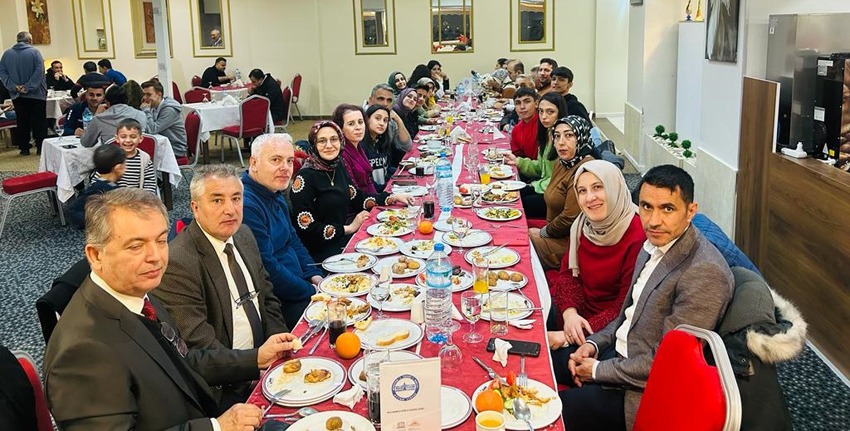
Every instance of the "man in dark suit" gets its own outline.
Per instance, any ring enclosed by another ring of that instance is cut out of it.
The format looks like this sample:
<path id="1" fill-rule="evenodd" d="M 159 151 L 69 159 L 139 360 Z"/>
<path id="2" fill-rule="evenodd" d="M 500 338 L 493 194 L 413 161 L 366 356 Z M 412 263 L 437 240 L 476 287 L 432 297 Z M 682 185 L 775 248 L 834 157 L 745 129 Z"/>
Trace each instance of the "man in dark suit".
<path id="1" fill-rule="evenodd" d="M 91 199 L 87 206 L 86 254 L 92 270 L 65 310 L 48 344 L 45 359 L 45 383 L 52 414 L 62 430 L 121 429 L 154 430 L 252 430 L 259 426 L 262 413 L 255 405 L 238 404 L 223 412 L 214 400 L 207 384 L 216 385 L 258 378 L 259 369 L 267 367 L 289 350 L 295 337 L 290 334 L 275 335 L 257 350 L 188 349 L 174 327 L 175 323 L 162 305 L 147 294 L 158 286 L 168 262 L 168 227 L 166 210 L 156 196 L 137 188 L 121 188 Z"/>
<path id="2" fill-rule="evenodd" d="M 689 174 L 680 168 L 669 165 L 654 167 L 645 174 L 640 187 L 639 210 L 647 240 L 638 258 L 629 292 L 618 317 L 603 329 L 590 337 L 570 357 L 568 366 L 578 387 L 561 392 L 567 429 L 596 430 L 631 429 L 658 345 L 665 334 L 680 324 L 688 324 L 711 330 L 715 328 L 731 299 L 734 286 L 733 277 L 722 255 L 690 222 L 698 210 L 693 198 L 693 182 Z"/>
<path id="3" fill-rule="evenodd" d="M 253 349 L 271 335 L 288 331 L 282 315 L 280 302 L 273 293 L 255 238 L 248 227 L 242 225 L 242 204 L 243 186 L 234 168 L 229 165 L 210 165 L 197 170 L 190 185 L 191 203 L 194 220 L 171 243 L 169 249 L 169 265 L 163 277 L 163 283 L 153 293 L 165 306 L 189 346 L 195 348 L 234 349 Z M 226 405 L 245 399 L 251 391 L 250 380 L 241 384 L 223 388 L 222 403 Z M 236 266 L 230 267 L 231 258 Z"/>

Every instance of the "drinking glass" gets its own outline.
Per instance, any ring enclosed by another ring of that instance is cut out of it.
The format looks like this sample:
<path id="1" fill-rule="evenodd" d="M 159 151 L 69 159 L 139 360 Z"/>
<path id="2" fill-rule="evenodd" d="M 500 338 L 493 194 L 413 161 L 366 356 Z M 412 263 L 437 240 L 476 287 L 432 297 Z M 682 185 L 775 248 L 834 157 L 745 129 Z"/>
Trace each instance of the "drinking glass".
<path id="1" fill-rule="evenodd" d="M 489 294 L 488 304 L 490 321 L 490 334 L 496 336 L 504 336 L 508 334 L 508 291 L 490 291 Z"/>
<path id="2" fill-rule="evenodd" d="M 489 293 L 489 262 L 487 258 L 474 260 L 472 267 L 474 281 L 473 290 L 476 294 L 483 295 Z"/>
<path id="3" fill-rule="evenodd" d="M 482 296 L 474 291 L 467 291 L 462 293 L 461 302 L 462 313 L 467 321 L 470 323 L 470 328 L 468 333 L 463 336 L 463 341 L 471 344 L 480 342 L 483 340 L 483 336 L 475 331 L 475 323 L 479 320 L 482 307 Z"/>
<path id="4" fill-rule="evenodd" d="M 478 163 L 478 159 L 476 155 L 467 154 L 463 160 L 463 164 L 466 169 L 467 175 L 471 182 L 476 182 L 475 174 Z"/>
<path id="5" fill-rule="evenodd" d="M 346 331 L 347 321 L 347 305 L 339 299 L 333 299 L 327 303 L 327 319 L 330 348 L 335 348 L 335 343 L 338 337 Z"/>
<path id="6" fill-rule="evenodd" d="M 462 354 L 459 348 L 453 342 L 453 338 L 452 334 L 460 328 L 460 324 L 452 320 L 450 324 L 445 328 L 447 339 L 446 344 L 441 347 L 438 355 L 441 361 L 441 367 L 444 374 L 451 373 L 456 373 L 460 371 L 462 362 Z"/>
<path id="7" fill-rule="evenodd" d="M 460 254 L 464 254 L 463 247 L 463 241 L 469 232 L 471 226 L 471 222 L 466 219 L 457 217 L 453 219 L 451 223 L 452 231 L 458 240 L 458 251 Z"/>
<path id="8" fill-rule="evenodd" d="M 366 376 L 367 398 L 368 402 L 367 407 L 369 420 L 374 424 L 380 424 L 380 365 L 381 363 L 390 361 L 389 353 L 389 349 L 364 349 L 363 363 L 364 371 Z"/>
<path id="9" fill-rule="evenodd" d="M 413 203 L 407 206 L 405 210 L 405 217 L 408 222 L 409 227 L 413 230 L 415 239 L 415 233 L 418 227 L 420 220 L 422 211 L 423 201 L 423 197 L 413 197 Z"/>
<path id="10" fill-rule="evenodd" d="M 390 297 L 391 279 L 388 279 L 384 281 L 380 281 L 374 285 L 370 291 L 370 295 L 374 300 L 379 302 L 379 313 L 377 319 L 384 319 L 383 307 L 384 309 L 384 302 Z"/>
<path id="11" fill-rule="evenodd" d="M 482 163 L 478 169 L 480 182 L 482 185 L 486 185 L 490 183 L 491 179 L 490 166 L 486 163 Z"/>

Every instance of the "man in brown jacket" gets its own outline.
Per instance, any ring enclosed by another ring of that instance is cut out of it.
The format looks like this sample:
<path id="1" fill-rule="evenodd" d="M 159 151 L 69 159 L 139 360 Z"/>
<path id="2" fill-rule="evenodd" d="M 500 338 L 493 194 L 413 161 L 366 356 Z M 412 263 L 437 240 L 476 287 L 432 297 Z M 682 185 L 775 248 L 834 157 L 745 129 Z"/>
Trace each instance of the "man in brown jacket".
<path id="1" fill-rule="evenodd" d="M 561 392 L 567 429 L 596 430 L 614 430 L 631 429 L 658 345 L 665 334 L 681 323 L 713 330 L 722 316 L 732 296 L 734 285 L 733 277 L 721 253 L 690 223 L 697 210 L 697 204 L 693 200 L 693 182 L 689 174 L 680 168 L 669 165 L 654 167 L 645 174 L 640 187 L 639 210 L 647 241 L 638 257 L 631 287 L 618 317 L 598 333 L 592 335 L 570 356 L 569 365 L 577 387 Z"/>

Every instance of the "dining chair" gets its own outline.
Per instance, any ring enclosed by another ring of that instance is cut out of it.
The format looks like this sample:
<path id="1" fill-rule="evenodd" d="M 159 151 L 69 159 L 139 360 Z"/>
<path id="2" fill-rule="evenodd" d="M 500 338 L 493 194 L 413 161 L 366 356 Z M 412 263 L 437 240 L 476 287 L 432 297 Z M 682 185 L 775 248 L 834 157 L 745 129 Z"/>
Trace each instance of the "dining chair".
<path id="1" fill-rule="evenodd" d="M 205 98 L 208 101 L 212 101 L 212 97 L 211 92 L 207 89 L 200 87 L 193 87 L 184 94 L 184 100 L 186 104 L 193 103 L 199 103 L 204 101 Z"/>
<path id="2" fill-rule="evenodd" d="M 0 218 L 0 236 L 2 235 L 3 229 L 11 206 L 12 200 L 18 197 L 47 191 L 50 205 L 54 212 L 58 211 L 62 227 L 66 225 L 61 201 L 59 200 L 57 192 L 57 174 L 49 171 L 42 171 L 4 179 L 0 185 L 0 199 L 4 204 L 2 215 Z"/>
<path id="3" fill-rule="evenodd" d="M 284 107 L 284 120 L 280 120 L 274 123 L 275 132 L 281 131 L 282 132 L 287 132 L 287 127 L 289 127 L 290 121 L 290 115 L 292 103 L 292 92 L 291 88 L 287 86 L 281 89 L 283 103 Z"/>
<path id="4" fill-rule="evenodd" d="M 292 80 L 290 87 L 292 92 L 292 103 L 298 113 L 299 119 L 303 121 L 303 118 L 298 107 L 297 103 L 300 97 L 300 90 L 302 81 L 302 77 L 300 73 L 296 73 Z M 289 115 L 291 116 L 291 110 Z"/>
<path id="5" fill-rule="evenodd" d="M 243 100 L 240 104 L 239 123 L 235 125 L 226 127 L 221 130 L 223 137 L 235 141 L 241 166 L 244 167 L 244 163 L 241 150 L 240 139 L 251 139 L 265 133 L 268 127 L 268 115 L 270 102 L 267 98 L 257 95 L 253 95 Z M 221 149 L 221 161 L 224 162 L 224 146 L 222 142 Z"/>
<path id="6" fill-rule="evenodd" d="M 183 103 L 183 99 L 180 92 L 179 88 L 176 82 L 172 80 L 172 93 L 173 97 L 176 101 L 182 105 Z"/>
<path id="7" fill-rule="evenodd" d="M 663 337 L 655 356 L 638 410 L 634 427 L 634 431 L 644 431 L 664 429 L 686 429 L 694 431 L 738 431 L 741 424 L 741 403 L 740 394 L 725 346 L 720 336 L 712 331 L 683 324 L 670 331 Z M 708 345 L 714 364 L 708 364 L 704 351 L 704 343 Z"/>
<path id="8" fill-rule="evenodd" d="M 186 168 L 194 173 L 194 168 L 198 163 L 200 155 L 203 151 L 201 144 L 200 134 L 201 126 L 201 118 L 195 111 L 191 111 L 184 120 L 184 125 L 187 138 L 187 153 L 185 156 L 177 157 L 177 163 L 181 170 Z"/>
<path id="9" fill-rule="evenodd" d="M 199 87 L 201 84 L 202 80 L 200 76 L 196 75 L 194 75 L 191 79 L 191 85 L 194 87 Z"/>
<path id="10" fill-rule="evenodd" d="M 11 137 L 12 133 L 12 129 L 14 129 L 18 126 L 16 120 L 0 119 L 0 137 L 4 137 L 5 131 L 8 130 L 10 131 L 10 138 L 6 141 L 7 145 L 7 148 L 11 147 L 12 139 Z"/>
<path id="11" fill-rule="evenodd" d="M 53 431 L 53 425 L 51 416 L 39 373 L 37 364 L 32 356 L 26 352 L 18 350 L 12 351 L 26 375 L 29 382 L 32 387 L 34 398 L 34 403 L 37 428 L 38 431 Z"/>

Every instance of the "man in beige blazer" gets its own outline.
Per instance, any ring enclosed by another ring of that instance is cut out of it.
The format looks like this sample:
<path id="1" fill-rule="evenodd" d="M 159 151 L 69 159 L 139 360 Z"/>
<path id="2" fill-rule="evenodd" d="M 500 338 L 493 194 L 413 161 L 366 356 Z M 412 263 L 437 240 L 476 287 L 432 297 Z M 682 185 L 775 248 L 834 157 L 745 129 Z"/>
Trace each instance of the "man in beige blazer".
<path id="1" fill-rule="evenodd" d="M 53 416 L 61 429 L 69 431 L 111 429 L 134 430 L 252 430 L 260 424 L 262 413 L 258 407 L 245 404 L 234 405 L 223 413 L 213 398 L 208 385 L 226 384 L 259 377 L 259 369 L 267 367 L 292 348 L 293 334 L 280 334 L 272 337 L 257 350 L 188 349 L 174 327 L 175 323 L 157 300 L 147 295 L 158 286 L 168 262 L 168 227 L 166 210 L 156 196 L 137 188 L 121 188 L 92 198 L 87 204 L 86 256 L 93 270 L 67 306 L 47 346 L 44 365 L 46 393 Z"/>
<path id="2" fill-rule="evenodd" d="M 690 223 L 697 210 L 697 204 L 693 200 L 693 181 L 686 171 L 671 165 L 654 167 L 644 175 L 640 188 L 639 210 L 647 241 L 638 257 L 631 287 L 618 317 L 599 332 L 590 336 L 570 357 L 568 365 L 577 387 L 561 392 L 567 429 L 586 430 L 610 430 L 631 429 L 657 348 L 664 334 L 682 323 L 714 330 L 732 296 L 734 283 L 732 274 L 720 252 Z"/>
<path id="3" fill-rule="evenodd" d="M 164 274 L 162 286 L 152 293 L 163 303 L 190 347 L 245 350 L 256 349 L 268 336 L 288 331 L 281 312 L 281 304 L 273 292 L 255 239 L 250 229 L 242 224 L 242 183 L 231 165 L 211 165 L 199 168 L 193 176 L 190 187 L 193 220 L 169 245 L 169 265 Z M 251 393 L 250 379 L 242 384 L 214 388 L 214 393 L 221 396 L 222 403 L 226 406 L 245 399 Z M 229 244 L 236 266 L 231 268 L 227 249 Z M 241 292 L 237 281 L 245 280 L 245 292 Z"/>

